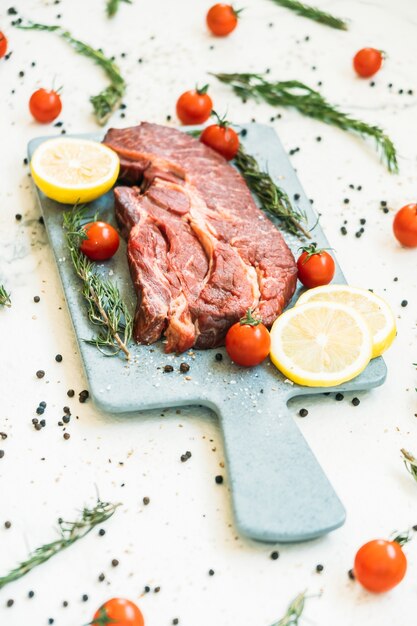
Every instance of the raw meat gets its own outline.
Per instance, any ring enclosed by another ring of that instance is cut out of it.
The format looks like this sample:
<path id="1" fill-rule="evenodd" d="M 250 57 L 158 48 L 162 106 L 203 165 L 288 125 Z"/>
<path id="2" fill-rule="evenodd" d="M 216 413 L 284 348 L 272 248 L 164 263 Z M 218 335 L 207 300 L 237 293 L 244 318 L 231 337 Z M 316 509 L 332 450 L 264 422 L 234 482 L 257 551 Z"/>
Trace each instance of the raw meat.
<path id="1" fill-rule="evenodd" d="M 293 256 L 276 227 L 256 205 L 243 178 L 224 158 L 194 138 L 178 130 L 154 124 L 144 123 L 136 127 L 121 130 L 110 129 L 103 141 L 120 155 L 122 180 L 140 186 L 115 188 L 116 214 L 123 233 L 128 239 L 128 257 L 132 276 L 138 296 L 138 306 L 135 321 L 135 338 L 138 342 L 152 343 L 165 333 L 167 352 L 181 352 L 191 347 L 210 348 L 223 344 L 227 329 L 251 308 L 269 326 L 282 311 L 294 292 L 296 281 L 296 266 Z"/>

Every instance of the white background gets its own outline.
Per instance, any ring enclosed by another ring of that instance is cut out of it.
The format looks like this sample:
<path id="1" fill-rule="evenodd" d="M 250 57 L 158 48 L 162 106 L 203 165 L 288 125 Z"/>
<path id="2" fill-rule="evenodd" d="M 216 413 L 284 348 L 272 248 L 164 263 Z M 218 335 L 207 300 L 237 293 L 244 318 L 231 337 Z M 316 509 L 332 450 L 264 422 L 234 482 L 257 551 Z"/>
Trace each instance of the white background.
<path id="1" fill-rule="evenodd" d="M 97 531 L 20 581 L 0 591 L 0 624 L 43 626 L 51 616 L 57 626 L 77 626 L 90 621 L 99 603 L 116 594 L 139 602 L 148 626 L 168 626 L 176 616 L 184 626 L 268 626 L 282 615 L 289 601 L 301 590 L 324 594 L 307 602 L 304 623 L 323 626 L 387 626 L 416 623 L 417 561 L 413 542 L 406 547 L 410 570 L 400 586 L 384 596 L 369 595 L 346 577 L 356 551 L 363 542 L 417 524 L 417 487 L 401 464 L 400 447 L 417 451 L 416 339 L 417 251 L 399 248 L 391 233 L 394 210 L 416 199 L 417 117 L 417 10 L 414 0 L 336 1 L 315 0 L 319 6 L 352 19 L 348 34 L 310 22 L 266 0 L 247 0 L 238 29 L 228 39 L 212 39 L 205 30 L 205 13 L 211 3 L 201 0 L 133 0 L 132 6 L 123 3 L 117 17 L 110 21 L 104 16 L 104 0 L 63 0 L 59 5 L 41 0 L 1 0 L 0 27 L 10 38 L 11 59 L 0 61 L 0 278 L 12 291 L 13 308 L 0 311 L 0 430 L 8 434 L 0 467 L 0 576 L 34 548 L 55 537 L 54 522 L 60 514 L 71 520 L 84 504 L 93 505 L 96 484 L 103 498 L 124 503 L 106 527 L 106 535 L 98 538 Z M 63 122 L 67 133 L 97 131 L 88 98 L 106 85 L 101 69 L 79 56 L 53 34 L 18 31 L 9 26 L 8 5 L 15 5 L 27 19 L 63 24 L 76 36 L 115 55 L 128 82 L 126 119 L 116 113 L 110 122 L 119 127 L 146 120 L 164 123 L 168 114 L 175 120 L 175 99 L 185 90 L 208 80 L 216 109 L 238 122 L 267 122 L 274 112 L 268 105 L 243 104 L 225 87 L 206 75 L 210 71 L 262 71 L 269 67 L 274 79 L 299 79 L 314 87 L 322 80 L 322 93 L 354 115 L 384 127 L 397 144 L 401 175 L 389 175 L 379 162 L 372 145 L 288 110 L 273 124 L 287 149 L 302 148 L 291 159 L 309 196 L 322 214 L 321 222 L 351 284 L 373 289 L 390 301 L 398 322 L 398 338 L 386 357 L 389 375 L 384 387 L 360 395 L 361 405 L 353 408 L 349 394 L 339 403 L 332 396 L 292 401 L 289 408 L 347 508 L 346 526 L 319 540 L 300 545 L 276 546 L 281 556 L 276 562 L 268 556 L 275 547 L 251 542 L 238 535 L 234 527 L 227 484 L 216 486 L 213 476 L 222 472 L 223 450 L 216 418 L 209 411 L 194 408 L 115 417 L 98 412 L 91 403 L 78 404 L 78 392 L 87 387 L 62 292 L 23 160 L 27 142 L 35 136 L 57 132 L 52 126 L 41 126 L 32 121 L 26 106 L 31 93 L 40 86 L 63 85 Z M 373 87 L 354 76 L 350 63 L 355 51 L 368 44 L 385 50 L 389 56 Z M 31 423 L 40 400 L 47 401 L 46 428 L 35 432 Z M 71 406 L 70 440 L 64 441 L 58 423 L 64 405 Z M 161 587 L 159 594 L 142 595 L 144 585 Z M 362 239 L 354 237 L 363 216 L 367 221 Z M 307 419 L 296 416 L 301 406 L 310 410 Z M 193 457 L 181 464 L 180 455 L 190 449 Z M 386 200 L 391 212 L 383 215 L 379 203 Z M 346 218 L 348 233 L 344 238 L 339 231 Z M 398 94 L 398 89 L 414 89 L 414 95 Z M 41 381 L 34 374 L 39 368 L 47 372 Z M 76 389 L 75 399 L 67 399 L 68 388 Z M 348 184 L 363 185 L 361 192 L 349 189 Z M 325 565 L 321 575 L 314 572 L 317 563 Z M 114 557 L 121 562 L 116 569 L 109 564 Z M 63 354 L 63 363 L 55 363 L 55 354 Z M 35 599 L 27 600 L 28 590 L 35 590 Z M 13 608 L 5 608 L 9 597 L 15 600 Z M 151 497 L 149 507 L 142 504 L 143 496 Z M 101 571 L 107 576 L 105 582 L 97 582 Z M 80 602 L 83 593 L 90 595 L 87 603 Z"/>

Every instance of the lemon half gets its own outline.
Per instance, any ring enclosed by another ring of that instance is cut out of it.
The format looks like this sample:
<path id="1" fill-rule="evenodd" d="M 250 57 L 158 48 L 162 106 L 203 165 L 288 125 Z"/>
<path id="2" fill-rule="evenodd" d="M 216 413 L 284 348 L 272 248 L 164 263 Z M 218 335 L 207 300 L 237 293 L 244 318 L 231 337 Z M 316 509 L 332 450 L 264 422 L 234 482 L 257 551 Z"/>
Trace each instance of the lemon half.
<path id="1" fill-rule="evenodd" d="M 296 383 L 307 386 L 318 387 L 335 386 L 352 379 L 362 372 L 370 361 L 372 354 L 372 340 L 369 328 L 362 315 L 347 305 L 331 302 L 313 302 L 294 307 L 281 315 L 274 323 L 271 330 L 271 360 L 286 377 Z"/>
<path id="2" fill-rule="evenodd" d="M 118 177 L 120 165 L 118 156 L 114 151 L 100 143 L 83 139 L 69 138 L 58 138 L 44 141 L 35 151 L 31 161 L 31 171 L 34 181 L 41 191 L 49 198 L 65 204 L 85 203 L 96 199 L 108 191 L 113 185 Z"/>
<path id="3" fill-rule="evenodd" d="M 336 302 L 350 306 L 363 315 L 370 328 L 373 342 L 373 347 L 372 358 L 376 357 L 382 354 L 392 343 L 396 334 L 396 325 L 394 315 L 390 307 L 385 301 L 368 290 L 344 285 L 326 285 L 309 290 L 302 294 L 296 304 L 297 305 L 304 304 L 308 302 Z"/>

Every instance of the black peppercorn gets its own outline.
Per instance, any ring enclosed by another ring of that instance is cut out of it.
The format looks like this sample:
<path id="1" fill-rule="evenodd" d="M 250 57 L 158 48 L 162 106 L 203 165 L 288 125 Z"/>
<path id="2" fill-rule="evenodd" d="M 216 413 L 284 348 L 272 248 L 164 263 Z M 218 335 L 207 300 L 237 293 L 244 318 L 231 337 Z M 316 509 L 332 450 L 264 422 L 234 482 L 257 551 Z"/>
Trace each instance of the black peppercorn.
<path id="1" fill-rule="evenodd" d="M 172 365 L 165 365 L 163 369 L 164 373 L 169 373 L 173 372 L 174 369 Z"/>
<path id="2" fill-rule="evenodd" d="M 57 354 L 55 357 L 55 361 L 58 362 L 62 362 L 63 358 L 61 354 Z"/>
<path id="3" fill-rule="evenodd" d="M 42 378 L 45 376 L 45 371 L 41 370 L 38 370 L 36 373 L 37 378 L 41 379 Z"/>
<path id="4" fill-rule="evenodd" d="M 278 551 L 274 551 L 270 554 L 270 558 L 273 560 L 277 560 L 279 557 L 279 553 Z"/>
<path id="5" fill-rule="evenodd" d="M 299 415 L 301 417 L 306 417 L 308 414 L 308 410 L 304 408 L 302 408 L 301 410 L 300 408 Z"/>
<path id="6" fill-rule="evenodd" d="M 353 406 L 357 406 L 361 403 L 360 402 L 359 398 L 355 397 L 352 400 L 352 404 Z"/>
<path id="7" fill-rule="evenodd" d="M 223 482 L 223 476 L 221 475 L 217 475 L 215 478 L 216 485 L 217 484 L 222 484 Z"/>
<path id="8" fill-rule="evenodd" d="M 216 353 L 215 358 L 215 360 L 220 362 L 221 361 L 223 360 L 223 355 L 220 353 Z"/>
<path id="9" fill-rule="evenodd" d="M 336 401 L 342 401 L 344 399 L 344 395 L 341 393 L 336 393 L 335 397 Z"/>
<path id="10" fill-rule="evenodd" d="M 183 373 L 187 373 L 190 369 L 190 365 L 187 363 L 184 362 L 180 364 L 180 372 Z"/>
<path id="11" fill-rule="evenodd" d="M 321 572 L 323 571 L 324 567 L 322 564 L 318 564 L 316 567 L 316 572 L 320 573 Z"/>

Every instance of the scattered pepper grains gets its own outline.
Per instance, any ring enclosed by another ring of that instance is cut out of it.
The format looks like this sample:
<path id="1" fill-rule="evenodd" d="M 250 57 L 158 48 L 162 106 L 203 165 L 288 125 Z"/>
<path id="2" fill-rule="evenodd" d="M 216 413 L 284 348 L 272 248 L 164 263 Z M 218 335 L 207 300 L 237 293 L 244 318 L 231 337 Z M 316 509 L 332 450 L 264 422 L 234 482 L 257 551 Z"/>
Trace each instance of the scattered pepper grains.
<path id="1" fill-rule="evenodd" d="M 215 478 L 215 483 L 218 484 L 222 484 L 224 479 L 222 475 L 217 475 Z"/>
<path id="2" fill-rule="evenodd" d="M 180 364 L 180 368 L 179 368 L 181 373 L 187 373 L 190 369 L 190 365 L 187 363 L 183 362 Z"/>
<path id="3" fill-rule="evenodd" d="M 75 393 L 76 392 L 72 389 L 69 389 L 67 392 L 67 396 L 70 397 L 74 397 Z"/>
<path id="4" fill-rule="evenodd" d="M 215 573 L 213 569 L 210 569 L 208 572 L 209 576 L 213 576 Z"/>
<path id="5" fill-rule="evenodd" d="M 112 567 L 116 567 L 120 564 L 119 563 L 118 559 L 112 559 L 111 563 Z"/>
<path id="6" fill-rule="evenodd" d="M 172 365 L 166 364 L 168 365 L 165 365 L 163 369 L 164 373 L 169 373 L 173 372 L 174 369 Z"/>
<path id="7" fill-rule="evenodd" d="M 40 301 L 40 297 L 38 296 L 34 296 L 34 297 L 33 299 L 35 303 L 38 303 Z"/>
<path id="8" fill-rule="evenodd" d="M 401 303 L 401 307 L 406 307 L 408 305 L 408 301 L 406 300 L 402 300 Z"/>
<path id="9" fill-rule="evenodd" d="M 36 373 L 37 378 L 40 379 L 44 377 L 45 375 L 45 371 L 43 370 L 38 370 Z"/>
<path id="10" fill-rule="evenodd" d="M 12 599 L 8 599 L 6 603 L 6 606 L 9 608 L 13 606 L 14 602 L 14 600 Z"/>
<path id="11" fill-rule="evenodd" d="M 352 400 L 352 404 L 353 406 L 357 406 L 361 403 L 360 402 L 359 398 L 355 397 Z"/>
<path id="12" fill-rule="evenodd" d="M 12 524 L 11 523 L 10 521 L 5 521 L 4 526 L 6 529 L 10 529 Z"/>
<path id="13" fill-rule="evenodd" d="M 308 410 L 304 408 L 302 408 L 301 410 L 300 408 L 299 415 L 301 417 L 306 417 L 308 414 Z"/>
<path id="14" fill-rule="evenodd" d="M 63 434 L 63 438 L 66 440 L 68 440 L 70 438 L 70 434 L 66 432 Z"/>
<path id="15" fill-rule="evenodd" d="M 351 580 L 355 580 L 355 578 L 353 570 L 354 569 L 350 569 L 348 572 L 348 576 Z"/>
<path id="16" fill-rule="evenodd" d="M 274 551 L 270 554 L 270 558 L 273 560 L 277 560 L 279 557 L 279 553 L 278 551 Z"/>
<path id="17" fill-rule="evenodd" d="M 186 453 L 181 455 L 180 460 L 181 458 L 181 462 L 186 462 L 190 457 L 191 459 L 192 453 L 190 451 L 186 451 Z"/>
<path id="18" fill-rule="evenodd" d="M 340 393 L 336 393 L 335 398 L 336 401 L 342 401 L 344 399 L 344 395 L 343 394 L 339 392 Z"/>
<path id="19" fill-rule="evenodd" d="M 223 360 L 223 355 L 220 353 L 216 353 L 215 358 L 215 360 L 219 362 Z"/>
<path id="20" fill-rule="evenodd" d="M 30 590 L 28 593 L 28 598 L 31 599 L 34 597 L 35 593 L 33 590 Z"/>
<path id="21" fill-rule="evenodd" d="M 322 564 L 318 564 L 317 566 L 316 564 L 316 572 L 320 573 L 324 570 L 324 566 Z"/>
<path id="22" fill-rule="evenodd" d="M 106 533 L 105 529 L 101 528 L 98 533 L 99 536 L 104 536 Z"/>
<path id="23" fill-rule="evenodd" d="M 143 498 L 143 503 L 146 507 L 150 502 L 150 498 L 146 496 L 146 497 Z"/>
<path id="24" fill-rule="evenodd" d="M 61 354 L 57 354 L 55 357 L 55 361 L 58 362 L 62 362 L 63 358 Z"/>
<path id="25" fill-rule="evenodd" d="M 84 390 L 79 393 L 79 402 L 81 403 L 85 403 L 89 397 L 89 392 L 88 390 Z"/>

